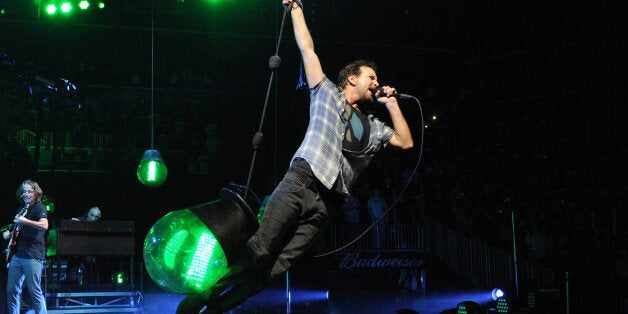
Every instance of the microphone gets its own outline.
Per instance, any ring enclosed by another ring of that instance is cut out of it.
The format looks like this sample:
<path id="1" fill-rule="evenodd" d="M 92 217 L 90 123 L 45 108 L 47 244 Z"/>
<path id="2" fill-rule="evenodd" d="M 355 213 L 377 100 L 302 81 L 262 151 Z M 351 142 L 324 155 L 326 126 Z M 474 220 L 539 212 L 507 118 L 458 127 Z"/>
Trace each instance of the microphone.
<path id="1" fill-rule="evenodd" d="M 380 96 L 379 97 L 394 97 L 400 99 L 408 99 L 413 98 L 413 96 L 405 94 L 399 93 L 394 93 L 388 96 L 385 94 L 383 87 L 378 87 L 376 90 L 380 92 Z"/>
<path id="2" fill-rule="evenodd" d="M 293 0 L 294 4 L 295 3 L 303 10 L 304 7 L 303 6 L 302 2 L 299 0 Z M 287 9 L 289 6 L 286 6 Z"/>

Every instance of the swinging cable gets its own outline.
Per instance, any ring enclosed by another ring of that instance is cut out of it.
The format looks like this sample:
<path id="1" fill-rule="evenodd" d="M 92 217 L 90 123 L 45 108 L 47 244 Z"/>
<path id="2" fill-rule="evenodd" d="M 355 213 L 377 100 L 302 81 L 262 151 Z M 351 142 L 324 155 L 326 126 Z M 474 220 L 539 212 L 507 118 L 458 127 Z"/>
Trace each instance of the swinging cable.
<path id="1" fill-rule="evenodd" d="M 244 196 L 244 199 L 247 199 L 256 158 L 259 146 L 263 143 L 263 135 L 262 131 L 265 115 L 267 110 L 269 97 L 271 90 L 273 80 L 277 69 L 281 63 L 281 59 L 278 54 L 287 15 L 290 10 L 289 6 L 286 6 L 284 11 L 277 41 L 275 53 L 269 60 L 269 66 L 271 69 L 271 73 L 268 85 L 258 130 L 253 137 L 252 144 L 254 150 L 249 169 Z M 296 2 L 302 9 L 303 7 L 301 1 L 297 0 Z"/>

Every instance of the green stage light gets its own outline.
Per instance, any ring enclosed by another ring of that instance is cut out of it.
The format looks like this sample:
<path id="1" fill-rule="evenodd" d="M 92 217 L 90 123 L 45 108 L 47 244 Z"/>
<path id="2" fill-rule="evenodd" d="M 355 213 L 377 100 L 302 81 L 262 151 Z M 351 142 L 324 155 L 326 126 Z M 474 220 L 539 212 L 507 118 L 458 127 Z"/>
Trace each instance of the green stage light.
<path id="1" fill-rule="evenodd" d="M 147 270 L 149 274 L 159 286 L 174 293 L 189 294 L 202 292 L 214 284 L 228 272 L 227 261 L 224 251 L 213 234 L 208 228 L 198 217 L 188 210 L 179 210 L 170 213 L 158 220 L 148 233 L 144 243 L 144 258 Z"/>
<path id="2" fill-rule="evenodd" d="M 65 13 L 69 13 L 72 9 L 72 5 L 68 2 L 63 2 L 60 7 L 61 8 L 61 12 Z"/>
<path id="3" fill-rule="evenodd" d="M 114 273 L 111 277 L 112 283 L 116 285 L 123 285 L 127 283 L 128 277 L 126 273 L 122 271 L 121 271 Z"/>
<path id="4" fill-rule="evenodd" d="M 168 169 L 159 151 L 152 149 L 146 150 L 138 166 L 136 173 L 138 179 L 142 185 L 151 188 L 160 187 L 165 181 L 168 174 Z"/>
<path id="5" fill-rule="evenodd" d="M 88 9 L 90 5 L 89 1 L 85 0 L 83 0 L 79 2 L 79 8 L 83 10 L 84 10 Z"/>
<path id="6" fill-rule="evenodd" d="M 497 308 L 497 313 L 510 313 L 508 302 L 505 298 L 498 298 L 497 301 L 496 310 Z"/>
<path id="7" fill-rule="evenodd" d="M 54 213 L 55 209 L 55 205 L 52 197 L 51 197 L 47 195 L 43 195 L 41 199 L 42 204 L 45 206 L 46 211 L 50 214 Z"/>
<path id="8" fill-rule="evenodd" d="M 48 257 L 57 255 L 58 247 L 57 248 L 58 240 L 58 235 L 57 228 L 52 228 L 48 230 L 48 235 L 46 241 L 46 256 Z"/>
<path id="9" fill-rule="evenodd" d="M 145 239 L 143 249 L 144 262 L 148 273 L 155 283 L 166 290 L 181 294 L 193 294 L 203 292 L 212 286 L 228 272 L 239 256 L 248 238 L 257 229 L 258 225 L 255 215 L 249 203 L 245 202 L 240 194 L 231 189 L 223 188 L 221 192 L 221 199 L 184 209 L 170 212 L 161 218 L 150 228 Z"/>
<path id="10" fill-rule="evenodd" d="M 101 1 L 102 2 L 98 2 L 98 8 L 100 9 L 104 9 L 105 7 L 105 3 Z"/>
<path id="11" fill-rule="evenodd" d="M 48 4 L 46 7 L 46 12 L 50 15 L 55 14 L 57 10 L 57 7 L 53 4 Z"/>

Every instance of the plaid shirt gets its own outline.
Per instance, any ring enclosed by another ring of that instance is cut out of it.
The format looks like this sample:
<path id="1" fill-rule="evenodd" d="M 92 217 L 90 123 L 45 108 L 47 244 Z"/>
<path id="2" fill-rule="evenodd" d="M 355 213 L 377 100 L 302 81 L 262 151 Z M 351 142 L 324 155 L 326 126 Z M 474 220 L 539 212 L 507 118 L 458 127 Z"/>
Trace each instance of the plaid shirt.
<path id="1" fill-rule="evenodd" d="M 318 85 L 310 90 L 310 121 L 303 141 L 292 159 L 299 157 L 305 159 L 309 164 L 316 178 L 330 190 L 338 178 L 342 179 L 335 188 L 347 196 L 349 190 L 361 172 L 368 164 L 374 155 L 383 147 L 387 145 L 393 134 L 394 130 L 372 116 L 368 116 L 370 127 L 370 134 L 368 146 L 362 152 L 350 152 L 342 150 L 342 143 L 347 125 L 347 121 L 343 117 L 346 106 L 350 106 L 345 99 L 344 94 L 326 76 Z"/>

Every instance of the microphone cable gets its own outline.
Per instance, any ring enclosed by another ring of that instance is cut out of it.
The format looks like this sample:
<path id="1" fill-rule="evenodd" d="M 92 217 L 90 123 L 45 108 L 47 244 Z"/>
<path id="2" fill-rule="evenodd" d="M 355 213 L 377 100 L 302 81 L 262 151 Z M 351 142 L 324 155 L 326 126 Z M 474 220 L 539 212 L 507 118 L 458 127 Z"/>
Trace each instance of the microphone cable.
<path id="1" fill-rule="evenodd" d="M 404 94 L 398 94 L 404 96 L 398 98 L 405 99 L 413 99 L 417 103 L 420 123 L 420 140 L 418 158 L 411 175 L 409 179 L 393 203 L 379 218 L 374 221 L 361 233 L 352 240 L 338 248 L 332 250 L 315 256 L 317 258 L 324 257 L 342 251 L 356 242 L 369 232 L 377 224 L 393 210 L 398 205 L 399 201 L 404 195 L 417 173 L 420 162 L 422 160 L 423 150 L 425 123 L 421 103 L 416 97 Z"/>

